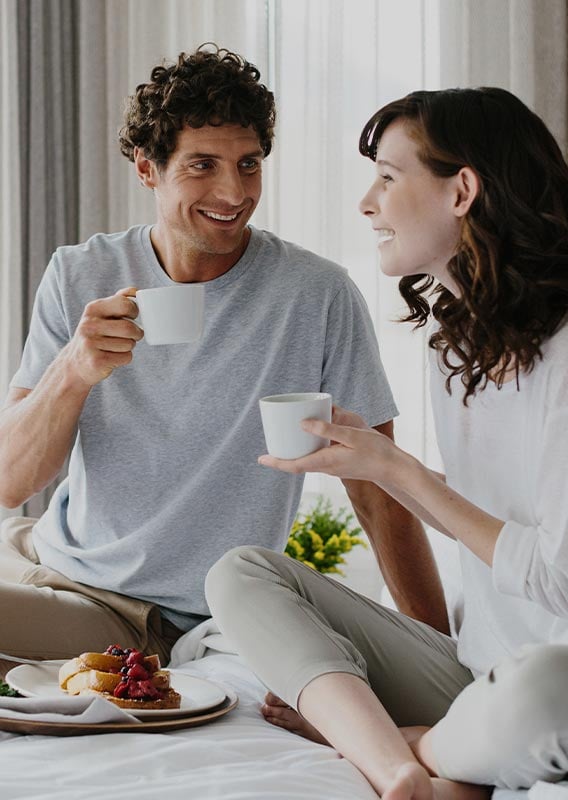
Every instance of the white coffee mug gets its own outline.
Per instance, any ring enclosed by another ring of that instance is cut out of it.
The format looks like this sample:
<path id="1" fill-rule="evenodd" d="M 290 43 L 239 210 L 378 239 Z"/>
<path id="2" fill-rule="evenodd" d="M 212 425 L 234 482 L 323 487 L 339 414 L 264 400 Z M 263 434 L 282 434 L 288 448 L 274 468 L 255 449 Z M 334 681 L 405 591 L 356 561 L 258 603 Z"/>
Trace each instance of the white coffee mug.
<path id="1" fill-rule="evenodd" d="M 319 419 L 331 423 L 332 405 L 332 396 L 326 393 L 291 393 L 264 397 L 259 400 L 260 410 L 268 453 L 273 456 L 284 459 L 295 459 L 309 454 L 329 445 L 329 440 L 304 431 L 301 427 L 301 422 L 306 419 Z"/>
<path id="2" fill-rule="evenodd" d="M 204 286 L 200 284 L 179 284 L 181 285 L 138 290 L 135 297 L 128 297 L 138 305 L 139 313 L 134 321 L 144 330 L 144 340 L 150 345 L 174 344 L 198 341 L 202 335 L 204 316 Z"/>

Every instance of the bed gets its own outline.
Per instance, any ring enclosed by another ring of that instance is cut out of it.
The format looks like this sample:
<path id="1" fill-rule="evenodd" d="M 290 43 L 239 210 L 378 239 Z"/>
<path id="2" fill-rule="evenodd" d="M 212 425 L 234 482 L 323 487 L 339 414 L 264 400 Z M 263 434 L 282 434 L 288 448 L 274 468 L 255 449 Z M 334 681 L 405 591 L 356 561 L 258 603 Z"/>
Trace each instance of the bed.
<path id="1" fill-rule="evenodd" d="M 0 732 L 0 800 L 147 800 L 159 798 L 170 800 L 250 800 L 376 800 L 376 795 L 359 771 L 329 747 L 313 743 L 266 722 L 258 711 L 266 690 L 237 655 L 231 652 L 209 620 L 181 639 L 174 649 L 170 666 L 175 671 L 203 678 L 234 689 L 239 697 L 239 705 L 228 714 L 207 725 L 166 733 L 118 733 L 62 737 L 42 735 L 32 736 Z M 568 786 L 537 785 L 529 792 L 496 791 L 492 800 L 567 800 Z"/>
<path id="2" fill-rule="evenodd" d="M 359 798 L 373 800 L 376 796 L 361 774 L 348 762 L 330 748 L 313 743 L 266 723 L 258 711 L 265 689 L 236 655 L 208 650 L 203 658 L 179 664 L 177 670 L 232 687 L 240 697 L 238 707 L 212 724 L 169 733 L 119 733 L 64 737 L 19 735 L 0 732 L 0 799 L 5 800 L 119 800 L 146 800 L 163 797 L 172 800 L 214 798 L 233 800 L 248 798 L 291 800 Z"/>

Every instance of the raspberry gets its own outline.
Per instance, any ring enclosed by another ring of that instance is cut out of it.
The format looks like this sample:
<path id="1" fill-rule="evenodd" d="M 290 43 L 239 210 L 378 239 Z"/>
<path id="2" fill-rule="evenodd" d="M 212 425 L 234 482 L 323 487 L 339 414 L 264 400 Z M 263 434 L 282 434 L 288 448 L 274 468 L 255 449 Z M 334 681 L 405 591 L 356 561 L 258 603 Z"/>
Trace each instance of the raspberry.
<path id="1" fill-rule="evenodd" d="M 122 649 L 121 651 L 120 645 L 115 644 L 113 645 L 109 645 L 105 651 L 103 652 L 106 654 L 113 655 L 117 654 L 112 651 L 116 650 L 120 650 L 122 655 Z"/>
<path id="2" fill-rule="evenodd" d="M 149 674 L 140 663 L 136 663 L 128 669 L 128 678 L 138 681 L 142 680 L 143 682 L 149 678 Z"/>
<path id="3" fill-rule="evenodd" d="M 113 692 L 113 696 L 118 698 L 129 697 L 129 689 L 128 685 L 126 681 L 118 683 Z"/>
<path id="4" fill-rule="evenodd" d="M 163 695 L 149 680 L 142 680 L 140 681 L 129 681 L 128 687 L 129 696 L 132 698 L 147 699 L 161 699 Z"/>
<path id="5" fill-rule="evenodd" d="M 136 664 L 142 665 L 144 661 L 144 655 L 140 651 L 134 650 L 128 655 L 126 660 L 126 664 L 130 667 Z"/>

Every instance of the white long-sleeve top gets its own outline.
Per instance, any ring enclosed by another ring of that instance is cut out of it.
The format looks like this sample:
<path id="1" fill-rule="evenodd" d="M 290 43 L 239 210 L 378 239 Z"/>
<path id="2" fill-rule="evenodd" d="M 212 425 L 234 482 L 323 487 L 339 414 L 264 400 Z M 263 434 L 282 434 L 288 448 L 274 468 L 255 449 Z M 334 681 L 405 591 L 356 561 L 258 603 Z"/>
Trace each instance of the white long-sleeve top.
<path id="1" fill-rule="evenodd" d="M 458 378 L 452 381 L 452 395 L 445 391 L 445 376 L 439 368 L 435 354 L 431 358 L 431 392 L 438 443 L 445 468 L 447 484 L 484 510 L 505 522 L 496 544 L 492 569 L 459 542 L 464 595 L 464 616 L 458 635 L 458 658 L 476 674 L 485 672 L 507 655 L 513 655 L 524 645 L 532 643 L 568 643 L 568 323 L 542 346 L 543 360 L 537 362 L 532 372 L 520 375 L 519 390 L 514 379 L 498 390 L 492 382 L 464 406 L 462 386 Z"/>

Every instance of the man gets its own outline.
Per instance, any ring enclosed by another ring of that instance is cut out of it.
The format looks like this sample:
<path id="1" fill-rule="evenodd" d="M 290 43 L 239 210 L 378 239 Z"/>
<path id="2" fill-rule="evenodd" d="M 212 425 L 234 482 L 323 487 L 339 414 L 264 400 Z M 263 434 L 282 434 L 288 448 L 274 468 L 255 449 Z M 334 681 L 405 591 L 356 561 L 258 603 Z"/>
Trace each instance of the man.
<path id="1" fill-rule="evenodd" d="M 109 235 L 100 233 L 81 245 L 56 250 L 37 293 L 28 341 L 0 420 L 0 503 L 14 508 L 55 480 L 70 450 L 69 476 L 59 486 L 40 521 L 18 518 L 5 523 L 0 548 L 1 650 L 25 658 L 66 658 L 85 650 L 103 649 L 112 642 L 158 652 L 166 662 L 175 639 L 209 615 L 202 588 L 208 568 L 226 551 L 245 542 L 282 550 L 300 498 L 302 481 L 261 469 L 256 457 L 265 450 L 257 398 L 287 391 L 330 391 L 337 403 L 353 409 L 390 436 L 396 409 L 384 375 L 366 305 L 343 268 L 247 224 L 260 199 L 262 163 L 271 150 L 275 117 L 273 95 L 259 81 L 259 70 L 232 52 L 201 49 L 169 66 L 158 66 L 130 99 L 120 136 L 121 150 L 134 164 L 140 181 L 156 195 L 156 224 Z M 392 590 L 401 592 L 404 609 L 418 616 L 433 615 L 446 624 L 440 589 L 424 534 L 414 519 L 389 499 L 377 505 L 374 485 L 347 485 L 358 514 L 374 542 Z M 150 347 L 133 321 L 138 311 L 129 298 L 137 289 L 195 282 L 206 284 L 205 329 L 199 344 Z M 423 576 L 437 600 L 431 608 L 412 607 L 425 588 L 411 569 L 408 577 L 393 569 L 401 543 L 423 566 Z"/>

